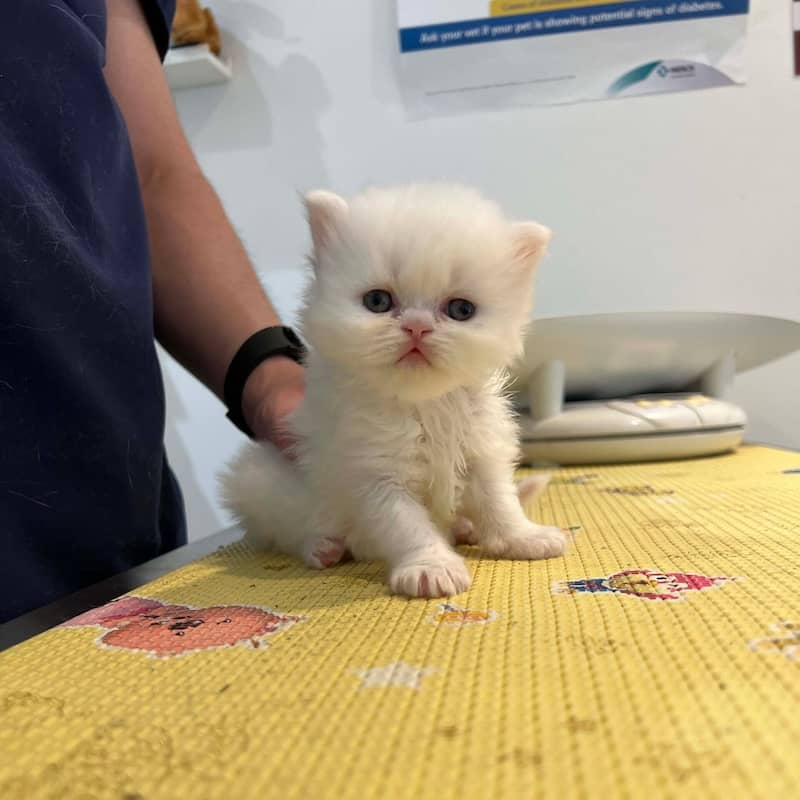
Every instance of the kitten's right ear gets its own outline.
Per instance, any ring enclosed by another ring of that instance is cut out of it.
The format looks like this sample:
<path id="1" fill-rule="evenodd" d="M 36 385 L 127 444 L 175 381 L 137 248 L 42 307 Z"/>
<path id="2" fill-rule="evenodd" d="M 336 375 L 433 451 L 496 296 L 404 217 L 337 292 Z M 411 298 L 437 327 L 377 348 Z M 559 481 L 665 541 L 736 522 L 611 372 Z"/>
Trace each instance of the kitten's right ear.
<path id="1" fill-rule="evenodd" d="M 346 217 L 348 212 L 347 202 L 337 194 L 321 190 L 306 193 L 304 200 L 314 248 L 315 260 L 318 264 L 320 253 L 336 233 L 338 227 Z"/>

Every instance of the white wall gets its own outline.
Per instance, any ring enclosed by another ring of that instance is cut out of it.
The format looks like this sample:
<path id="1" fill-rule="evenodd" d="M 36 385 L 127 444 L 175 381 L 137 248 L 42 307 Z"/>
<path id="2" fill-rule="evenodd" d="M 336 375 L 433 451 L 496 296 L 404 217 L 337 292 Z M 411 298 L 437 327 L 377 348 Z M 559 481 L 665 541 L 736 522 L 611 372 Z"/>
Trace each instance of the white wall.
<path id="1" fill-rule="evenodd" d="M 281 311 L 291 313 L 296 306 L 307 238 L 296 192 L 319 186 L 348 194 L 368 184 L 435 178 L 453 178 L 476 185 L 516 215 L 538 217 L 557 231 L 552 254 L 541 274 L 537 310 L 540 315 L 663 309 L 737 311 L 800 318 L 800 209 L 795 192 L 800 185 L 800 82 L 792 79 L 790 3 L 753 0 L 747 53 L 750 79 L 747 87 L 412 122 L 406 121 L 393 74 L 393 3 L 386 0 L 351 0 L 346 29 L 341 26 L 341 5 L 284 0 L 212 0 L 236 74 L 228 86 L 179 92 L 176 101 L 190 140 Z M 215 503 L 214 474 L 242 439 L 223 416 L 223 408 L 176 365 L 165 362 L 169 404 L 168 447 L 186 494 L 192 536 L 196 538 L 218 529 L 227 520 Z M 800 448 L 800 354 L 738 378 L 734 398 L 751 414 L 750 438 Z"/>

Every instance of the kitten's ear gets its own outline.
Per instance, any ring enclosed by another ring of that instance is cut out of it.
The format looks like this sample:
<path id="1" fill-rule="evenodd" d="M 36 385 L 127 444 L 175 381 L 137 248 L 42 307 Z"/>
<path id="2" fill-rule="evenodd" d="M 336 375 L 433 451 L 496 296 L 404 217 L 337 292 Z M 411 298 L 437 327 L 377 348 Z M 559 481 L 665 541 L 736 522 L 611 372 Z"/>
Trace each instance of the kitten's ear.
<path id="1" fill-rule="evenodd" d="M 512 225 L 513 245 L 513 251 L 518 263 L 534 268 L 544 254 L 552 237 L 551 229 L 537 222 L 521 222 Z"/>
<path id="2" fill-rule="evenodd" d="M 307 193 L 304 198 L 314 249 L 315 258 L 318 262 L 320 252 L 335 234 L 337 228 L 346 217 L 348 212 L 348 206 L 346 201 L 335 193 L 320 190 Z"/>

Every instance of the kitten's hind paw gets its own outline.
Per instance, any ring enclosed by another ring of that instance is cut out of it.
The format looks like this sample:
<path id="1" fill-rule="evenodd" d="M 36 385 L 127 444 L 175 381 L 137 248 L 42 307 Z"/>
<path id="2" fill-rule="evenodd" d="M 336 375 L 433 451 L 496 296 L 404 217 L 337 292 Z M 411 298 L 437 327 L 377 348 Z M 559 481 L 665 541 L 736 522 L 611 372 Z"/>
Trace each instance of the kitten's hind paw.
<path id="1" fill-rule="evenodd" d="M 476 545 L 478 541 L 473 523 L 467 517 L 458 517 L 451 527 L 451 533 L 454 539 L 456 545 Z"/>
<path id="2" fill-rule="evenodd" d="M 342 561 L 346 553 L 346 544 L 344 539 L 339 537 L 325 537 L 314 539 L 307 542 L 304 547 L 303 557 L 306 564 L 314 569 L 322 569 L 330 567 Z"/>
<path id="3" fill-rule="evenodd" d="M 447 597 L 459 594 L 468 589 L 471 583 L 471 577 L 463 560 L 454 553 L 445 556 L 426 558 L 401 564 L 393 568 L 389 575 L 389 586 L 392 593 L 413 597 Z"/>
<path id="4" fill-rule="evenodd" d="M 484 543 L 485 550 L 491 557 L 515 560 L 535 560 L 551 558 L 561 556 L 565 553 L 569 539 L 568 535 L 560 528 L 529 523 L 522 528 L 513 532 L 509 535 L 498 536 Z"/>

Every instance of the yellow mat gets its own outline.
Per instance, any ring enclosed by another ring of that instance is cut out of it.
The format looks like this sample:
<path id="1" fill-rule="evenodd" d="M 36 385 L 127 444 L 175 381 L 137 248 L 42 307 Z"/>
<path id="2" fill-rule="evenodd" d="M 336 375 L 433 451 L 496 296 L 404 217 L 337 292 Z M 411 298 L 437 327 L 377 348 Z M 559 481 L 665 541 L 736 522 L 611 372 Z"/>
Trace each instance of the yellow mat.
<path id="1" fill-rule="evenodd" d="M 474 588 L 447 603 L 391 598 L 384 589 L 380 566 L 348 564 L 321 573 L 235 545 L 0 656 L 0 799 L 113 800 L 263 800 L 271 798 L 466 800 L 473 798 L 604 798 L 800 798 L 800 455 L 751 446 L 734 455 L 686 462 L 561 470 L 534 512 L 542 521 L 576 529 L 574 543 L 565 559 L 534 563 L 471 560 Z"/>

